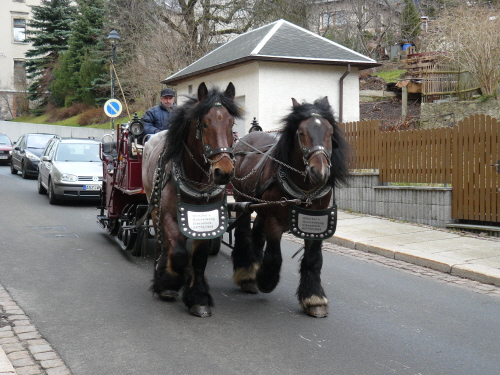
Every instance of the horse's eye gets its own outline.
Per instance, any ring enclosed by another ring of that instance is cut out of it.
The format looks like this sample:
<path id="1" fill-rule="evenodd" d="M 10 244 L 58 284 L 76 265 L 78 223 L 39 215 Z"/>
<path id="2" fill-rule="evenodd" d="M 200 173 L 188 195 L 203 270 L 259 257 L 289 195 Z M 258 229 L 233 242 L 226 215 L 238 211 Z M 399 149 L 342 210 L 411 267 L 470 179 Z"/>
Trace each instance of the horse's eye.
<path id="1" fill-rule="evenodd" d="M 208 128 L 208 125 L 206 123 L 203 123 L 203 128 L 206 128 L 204 129 Z"/>

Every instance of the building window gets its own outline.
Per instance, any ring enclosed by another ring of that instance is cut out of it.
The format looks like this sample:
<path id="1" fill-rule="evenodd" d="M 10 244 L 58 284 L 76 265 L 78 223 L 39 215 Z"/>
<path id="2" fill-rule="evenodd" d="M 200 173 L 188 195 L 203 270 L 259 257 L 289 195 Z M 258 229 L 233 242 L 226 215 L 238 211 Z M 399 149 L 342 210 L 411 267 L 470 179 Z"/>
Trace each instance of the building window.
<path id="1" fill-rule="evenodd" d="M 21 3 L 25 3 L 25 0 L 12 0 L 15 2 Z"/>
<path id="2" fill-rule="evenodd" d="M 24 60 L 14 60 L 14 84 L 17 85 L 24 85 L 26 82 L 26 69 L 24 64 Z"/>
<path id="3" fill-rule="evenodd" d="M 14 41 L 19 42 L 24 42 L 26 38 L 25 36 L 26 28 L 26 19 L 17 18 L 13 18 L 13 27 Z"/>
<path id="4" fill-rule="evenodd" d="M 335 26 L 336 27 L 341 27 L 346 26 L 347 22 L 347 12 L 343 10 L 339 11 L 326 13 L 321 14 L 321 29 L 326 29 L 326 28 Z"/>
<path id="5" fill-rule="evenodd" d="M 347 22 L 347 12 L 345 11 L 339 11 L 335 13 L 335 25 L 339 27 L 346 26 Z"/>

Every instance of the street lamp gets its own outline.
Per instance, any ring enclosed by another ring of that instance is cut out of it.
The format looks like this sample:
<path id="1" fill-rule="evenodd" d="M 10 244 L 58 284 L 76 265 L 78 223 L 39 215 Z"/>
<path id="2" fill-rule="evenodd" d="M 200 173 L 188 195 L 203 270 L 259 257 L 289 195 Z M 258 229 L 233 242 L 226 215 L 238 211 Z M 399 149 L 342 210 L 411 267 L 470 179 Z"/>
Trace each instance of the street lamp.
<path id="1" fill-rule="evenodd" d="M 121 39 L 118 34 L 115 30 L 112 30 L 106 39 L 110 39 L 112 42 L 112 47 L 111 68 L 111 99 L 114 99 L 114 87 L 115 89 L 114 79 L 115 75 L 114 62 L 116 58 L 116 48 L 117 40 Z M 111 119 L 112 127 L 113 132 L 114 130 L 114 118 Z"/>

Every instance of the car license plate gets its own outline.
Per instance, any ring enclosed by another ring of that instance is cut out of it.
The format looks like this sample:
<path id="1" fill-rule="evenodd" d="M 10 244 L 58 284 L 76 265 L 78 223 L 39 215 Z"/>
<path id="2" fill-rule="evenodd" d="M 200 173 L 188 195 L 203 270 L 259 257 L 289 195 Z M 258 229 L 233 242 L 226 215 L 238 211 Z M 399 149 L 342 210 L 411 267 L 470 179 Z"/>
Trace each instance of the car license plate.
<path id="1" fill-rule="evenodd" d="M 0 155 L 0 159 L 6 159 L 9 157 L 7 156 Z"/>
<path id="2" fill-rule="evenodd" d="M 100 190 L 101 186 L 99 185 L 84 185 L 83 188 L 85 190 Z"/>

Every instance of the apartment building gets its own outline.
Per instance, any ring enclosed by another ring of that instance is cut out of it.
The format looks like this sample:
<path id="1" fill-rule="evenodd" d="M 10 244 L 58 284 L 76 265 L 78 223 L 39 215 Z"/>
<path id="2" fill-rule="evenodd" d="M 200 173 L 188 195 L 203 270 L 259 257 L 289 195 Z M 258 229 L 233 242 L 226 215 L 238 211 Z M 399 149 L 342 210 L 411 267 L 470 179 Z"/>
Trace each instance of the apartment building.
<path id="1" fill-rule="evenodd" d="M 30 6 L 36 5 L 40 5 L 43 0 L 0 0 L 0 22 L 2 30 L 0 34 L 0 120 L 9 120 L 18 115 L 23 105 L 27 105 L 25 92 L 27 85 L 24 65 L 25 55 L 30 46 L 25 40 L 25 35 L 27 23 L 31 16 L 31 11 Z"/>

